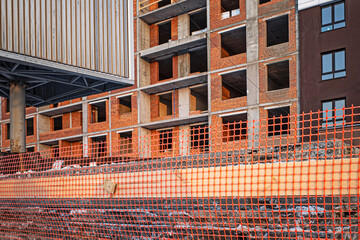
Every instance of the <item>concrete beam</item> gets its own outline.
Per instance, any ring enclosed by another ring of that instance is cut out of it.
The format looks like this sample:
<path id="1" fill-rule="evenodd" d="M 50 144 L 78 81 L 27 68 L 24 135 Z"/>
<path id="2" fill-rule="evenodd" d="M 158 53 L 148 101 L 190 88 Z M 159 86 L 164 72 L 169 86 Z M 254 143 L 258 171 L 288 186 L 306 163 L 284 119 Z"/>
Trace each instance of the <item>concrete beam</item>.
<path id="1" fill-rule="evenodd" d="M 25 111 L 26 107 L 25 102 L 25 85 L 21 83 L 12 83 L 10 86 L 10 144 L 10 148 L 12 153 L 22 153 L 26 152 L 26 138 L 25 117 Z"/>

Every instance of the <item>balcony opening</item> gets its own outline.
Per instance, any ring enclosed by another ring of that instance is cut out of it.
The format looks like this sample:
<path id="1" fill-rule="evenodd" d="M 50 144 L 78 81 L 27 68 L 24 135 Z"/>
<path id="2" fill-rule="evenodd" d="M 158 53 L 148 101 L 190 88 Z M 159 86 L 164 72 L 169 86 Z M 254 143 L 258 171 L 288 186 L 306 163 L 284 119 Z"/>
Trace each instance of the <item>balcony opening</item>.
<path id="1" fill-rule="evenodd" d="M 119 100 L 119 105 L 120 105 L 119 109 L 120 115 L 127 113 L 130 113 L 132 111 L 132 107 L 131 104 L 132 106 L 131 96 L 128 96 L 124 97 L 120 97 Z"/>
<path id="2" fill-rule="evenodd" d="M 159 76 L 159 81 L 171 78 L 173 77 L 173 64 L 172 57 L 161 60 L 158 60 Z"/>
<path id="3" fill-rule="evenodd" d="M 259 4 L 264 4 L 272 1 L 270 0 L 259 0 Z"/>
<path id="4" fill-rule="evenodd" d="M 288 19 L 288 15 L 285 15 L 269 20 L 266 21 L 267 25 L 267 47 L 287 42 L 289 41 L 289 36 Z"/>
<path id="5" fill-rule="evenodd" d="M 242 70 L 234 72 L 233 72 L 221 75 L 222 79 L 222 100 L 247 96 L 247 79 L 246 70 Z"/>
<path id="6" fill-rule="evenodd" d="M 173 114 L 173 95 L 172 93 L 169 93 L 165 94 L 159 95 L 159 117 L 168 116 Z"/>
<path id="7" fill-rule="evenodd" d="M 200 11 L 190 14 L 190 35 L 195 35 L 201 33 L 203 32 L 201 31 L 207 28 L 207 17 L 205 9 Z"/>
<path id="8" fill-rule="evenodd" d="M 6 139 L 9 140 L 10 138 L 10 123 L 7 123 L 6 126 Z"/>
<path id="9" fill-rule="evenodd" d="M 26 136 L 30 136 L 34 135 L 34 118 L 30 118 L 26 119 Z"/>
<path id="10" fill-rule="evenodd" d="M 133 152 L 132 147 L 132 131 L 126 131 L 128 132 L 123 132 L 119 133 L 120 141 L 119 149 L 120 151 L 120 155 L 127 155 L 132 153 Z"/>
<path id="11" fill-rule="evenodd" d="M 160 2 L 158 4 L 158 8 L 164 7 L 165 6 L 171 4 L 171 0 L 160 0 Z"/>
<path id="12" fill-rule="evenodd" d="M 168 43 L 171 38 L 171 21 L 167 21 L 169 22 L 162 23 L 158 25 L 159 40 L 159 44 Z"/>
<path id="13" fill-rule="evenodd" d="M 209 149 L 209 142 L 208 125 L 206 124 L 201 124 L 199 125 L 195 125 L 190 127 L 191 135 L 191 148 L 194 149 L 198 149 L 202 151 L 208 151 Z"/>
<path id="14" fill-rule="evenodd" d="M 26 152 L 30 152 L 28 153 L 32 152 L 35 152 L 35 148 L 33 145 L 32 147 L 28 147 L 26 148 Z"/>
<path id="15" fill-rule="evenodd" d="M 239 0 L 221 0 L 221 19 L 224 19 L 235 16 L 240 14 L 240 11 Z"/>
<path id="16" fill-rule="evenodd" d="M 103 101 L 94 103 L 91 103 L 91 123 L 95 123 L 104 122 L 106 121 L 106 100 Z"/>
<path id="17" fill-rule="evenodd" d="M 190 111 L 198 111 L 203 112 L 208 110 L 208 91 L 207 86 L 199 86 L 201 87 L 197 87 L 191 88 L 190 93 Z"/>
<path id="18" fill-rule="evenodd" d="M 54 103 L 56 104 L 53 104 L 53 108 L 54 108 L 58 107 L 58 103 Z"/>
<path id="19" fill-rule="evenodd" d="M 286 61 L 270 64 L 267 66 L 268 74 L 268 91 L 276 90 L 280 89 L 289 88 L 289 62 L 288 60 Z"/>
<path id="20" fill-rule="evenodd" d="M 92 142 L 92 151 L 93 157 L 103 157 L 107 155 L 107 150 L 106 135 L 102 136 L 100 136 L 91 138 Z"/>
<path id="21" fill-rule="evenodd" d="M 206 47 L 202 47 L 202 48 L 194 50 L 195 51 L 190 51 L 190 73 L 197 73 L 206 72 L 208 67 L 207 62 L 207 51 Z"/>
<path id="22" fill-rule="evenodd" d="M 228 116 L 226 116 L 222 117 L 223 131 L 223 142 L 237 141 L 242 140 L 247 138 L 247 113 L 241 113 L 243 114 L 239 114 Z"/>
<path id="23" fill-rule="evenodd" d="M 246 27 L 241 27 L 236 29 L 219 34 L 221 35 L 221 57 L 223 58 L 243 53 L 247 52 L 246 51 Z"/>
<path id="24" fill-rule="evenodd" d="M 290 132 L 290 121 L 289 116 L 290 108 L 288 107 L 280 107 L 282 108 L 270 109 L 268 111 L 268 136 L 274 136 L 278 135 L 289 134 Z"/>
<path id="25" fill-rule="evenodd" d="M 172 147 L 173 137 L 173 130 L 171 129 L 169 130 L 165 130 L 159 131 L 159 147 L 160 152 L 166 152 L 171 151 L 173 146 Z"/>
<path id="26" fill-rule="evenodd" d="M 57 116 L 59 117 L 54 117 L 53 120 L 53 131 L 55 131 L 62 130 L 63 128 L 62 116 Z"/>

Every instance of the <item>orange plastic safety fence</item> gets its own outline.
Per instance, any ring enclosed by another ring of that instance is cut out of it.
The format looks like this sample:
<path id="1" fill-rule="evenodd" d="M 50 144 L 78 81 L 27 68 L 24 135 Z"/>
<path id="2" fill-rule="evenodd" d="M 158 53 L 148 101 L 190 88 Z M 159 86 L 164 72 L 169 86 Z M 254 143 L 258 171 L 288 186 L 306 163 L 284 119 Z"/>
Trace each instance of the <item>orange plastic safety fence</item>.
<path id="1" fill-rule="evenodd" d="M 359 239 L 359 209 L 360 177 L 359 159 L 360 135 L 360 106 L 342 109 L 289 116 L 286 108 L 268 109 L 268 118 L 257 121 L 247 121 L 247 113 L 225 114 L 219 118 L 214 116 L 211 128 L 206 124 L 190 125 L 154 131 L 148 130 L 116 133 L 118 138 L 113 135 L 90 138 L 89 146 L 78 144 L 38 152 L 1 156 L 0 161 L 0 239 Z"/>

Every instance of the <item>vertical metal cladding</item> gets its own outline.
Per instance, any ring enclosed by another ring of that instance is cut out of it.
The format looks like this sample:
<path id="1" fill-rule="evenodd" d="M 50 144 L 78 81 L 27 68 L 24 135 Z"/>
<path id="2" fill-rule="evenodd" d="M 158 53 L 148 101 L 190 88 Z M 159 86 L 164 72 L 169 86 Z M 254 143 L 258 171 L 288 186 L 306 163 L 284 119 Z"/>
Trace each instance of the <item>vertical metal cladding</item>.
<path id="1" fill-rule="evenodd" d="M 129 77 L 129 33 L 132 28 L 130 19 L 131 13 L 128 8 L 132 5 L 126 0 L 0 0 L 0 49 L 13 52 L 32 56 L 57 62 L 122 76 Z"/>

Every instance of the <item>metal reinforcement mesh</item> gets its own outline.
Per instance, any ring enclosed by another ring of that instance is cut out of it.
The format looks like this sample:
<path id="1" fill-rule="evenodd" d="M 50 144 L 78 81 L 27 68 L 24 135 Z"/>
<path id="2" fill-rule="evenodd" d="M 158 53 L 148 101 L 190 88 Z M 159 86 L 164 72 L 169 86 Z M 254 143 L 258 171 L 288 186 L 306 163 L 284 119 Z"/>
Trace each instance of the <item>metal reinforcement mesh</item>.
<path id="1" fill-rule="evenodd" d="M 141 137 L 137 128 L 131 133 L 118 132 L 120 141 L 114 141 L 114 132 L 111 137 L 99 138 L 88 146 L 72 146 L 31 153 L 3 156 L 0 160 L 0 239 L 359 239 L 359 198 L 360 176 L 359 171 L 360 107 L 351 108 L 289 116 L 285 108 L 266 110 L 269 117 L 260 121 L 247 122 L 246 113 L 226 114 L 210 128 L 205 124 L 150 131 L 142 130 Z"/>

